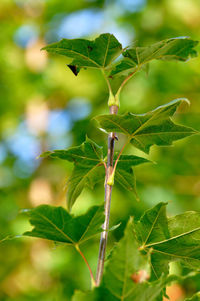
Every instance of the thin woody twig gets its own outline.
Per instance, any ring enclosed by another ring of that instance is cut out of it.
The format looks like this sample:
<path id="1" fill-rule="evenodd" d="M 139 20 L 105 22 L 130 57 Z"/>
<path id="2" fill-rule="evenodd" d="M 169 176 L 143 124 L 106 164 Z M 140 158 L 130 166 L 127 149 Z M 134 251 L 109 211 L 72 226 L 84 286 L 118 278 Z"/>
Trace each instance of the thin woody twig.
<path id="1" fill-rule="evenodd" d="M 112 174 L 113 168 L 114 149 L 115 137 L 116 137 L 115 133 L 110 133 L 108 137 L 108 146 L 107 161 L 107 165 L 105 181 L 105 198 L 104 202 L 105 220 L 103 226 L 103 231 L 101 234 L 100 244 L 99 251 L 98 263 L 96 277 L 96 283 L 99 287 L 103 274 L 105 258 L 108 233 L 109 226 L 110 208 L 112 190 L 112 186 L 108 185 L 107 181 L 111 174 Z M 118 110 L 118 106 L 111 106 L 110 109 L 110 113 L 113 114 L 117 114 Z"/>

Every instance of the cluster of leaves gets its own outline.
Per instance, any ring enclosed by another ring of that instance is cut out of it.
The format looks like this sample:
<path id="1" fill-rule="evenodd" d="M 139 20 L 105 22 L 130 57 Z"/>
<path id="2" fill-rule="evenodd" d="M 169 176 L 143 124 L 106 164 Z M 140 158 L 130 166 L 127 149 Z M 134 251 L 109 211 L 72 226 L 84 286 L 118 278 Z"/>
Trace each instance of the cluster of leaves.
<path id="1" fill-rule="evenodd" d="M 102 115 L 95 118 L 99 123 L 101 128 L 108 132 L 120 132 L 128 136 L 125 145 L 129 143 L 141 150 L 147 153 L 152 145 L 160 145 L 162 146 L 171 145 L 173 141 L 183 138 L 196 133 L 195 129 L 176 124 L 169 118 L 175 113 L 176 109 L 185 99 L 177 99 L 148 113 L 140 115 L 129 113 L 122 115 Z M 74 162 L 74 169 L 70 178 L 68 181 L 67 199 L 68 209 L 70 209 L 85 186 L 89 186 L 92 189 L 96 183 L 104 180 L 105 175 L 106 163 L 107 157 L 103 157 L 103 149 L 94 142 L 88 138 L 83 144 L 77 147 L 73 147 L 66 150 L 57 150 L 50 152 L 46 152 L 41 155 L 43 158 L 49 156 L 54 158 L 58 158 Z M 133 171 L 133 167 L 142 163 L 151 162 L 144 158 L 132 155 L 125 155 L 115 154 L 115 180 L 126 189 L 131 190 L 136 193 L 135 176 Z"/>
<path id="2" fill-rule="evenodd" d="M 197 55 L 194 47 L 199 43 L 186 37 L 182 37 L 169 39 L 159 42 L 147 47 L 128 47 L 124 49 L 118 40 L 111 34 L 102 34 L 93 41 L 82 39 L 63 39 L 59 42 L 47 46 L 42 49 L 52 53 L 60 54 L 73 59 L 68 66 L 76 76 L 82 68 L 96 68 L 102 71 L 108 85 L 110 96 L 108 105 L 119 105 L 119 101 L 118 97 L 122 87 L 130 77 L 154 59 L 187 61 L 186 60 Z M 177 108 L 184 99 L 177 99 L 166 105 L 157 108 L 150 112 L 140 115 L 129 113 L 122 115 L 107 115 L 97 116 L 96 119 L 100 124 L 100 128 L 108 132 L 119 132 L 125 134 L 128 138 L 126 144 L 130 143 L 144 152 L 149 153 L 151 145 L 171 145 L 173 141 L 183 138 L 196 133 L 196 131 L 187 127 L 175 124 L 171 119 Z M 42 155 L 49 156 L 63 159 L 74 162 L 75 166 L 71 177 L 68 182 L 68 208 L 70 209 L 81 192 L 86 185 L 93 187 L 95 184 L 103 179 L 106 167 L 106 158 L 104 158 L 102 148 L 87 138 L 81 146 L 68 149 L 69 150 L 56 150 L 52 152 L 47 152 Z M 141 163 L 148 162 L 148 160 L 134 156 L 121 155 L 121 151 L 118 156 L 116 155 L 113 176 L 117 182 L 121 184 L 125 189 L 132 190 L 136 193 L 135 182 L 135 178 L 132 167 Z M 115 60 L 122 54 L 122 58 Z"/>
<path id="3" fill-rule="evenodd" d="M 84 300 L 88 299 L 92 301 L 105 300 L 162 300 L 163 290 L 166 286 L 176 279 L 169 275 L 169 261 L 180 260 L 191 269 L 198 270 L 200 262 L 199 244 L 200 236 L 200 214 L 195 212 L 188 212 L 168 219 L 166 215 L 166 203 L 161 203 L 146 212 L 138 222 L 130 221 L 127 226 L 124 236 L 112 253 L 102 283 L 100 287 L 88 293 L 76 292 L 73 300 Z M 96 117 L 103 129 L 109 132 L 115 131 L 125 133 L 128 137 L 126 144 L 130 142 L 136 147 L 148 153 L 151 145 L 170 145 L 173 141 L 195 133 L 194 129 L 174 124 L 170 118 L 183 100 L 176 100 L 155 110 L 142 115 L 127 114 L 122 116 L 106 115 Z M 91 208 L 85 215 L 78 217 L 73 217 L 63 208 L 44 205 L 28 211 L 30 222 L 34 227 L 33 231 L 23 234 L 30 236 L 39 237 L 73 246 L 79 250 L 82 243 L 100 232 L 104 217 L 103 206 Z M 68 207 L 71 207 L 85 186 L 93 187 L 98 182 L 104 179 L 107 158 L 103 156 L 103 149 L 88 138 L 82 145 L 64 150 L 58 150 L 42 153 L 43 158 L 48 156 L 74 162 L 74 169 L 68 183 Z M 135 180 L 132 166 L 150 161 L 141 157 L 130 155 L 121 155 L 115 154 L 116 165 L 115 180 L 127 189 L 135 189 Z M 150 280 L 142 283 L 134 282 L 134 276 L 141 271 L 148 273 Z"/>
<path id="4" fill-rule="evenodd" d="M 168 284 L 175 280 L 174 276 L 169 276 L 169 262 L 179 260 L 191 269 L 198 270 L 200 262 L 200 214 L 196 212 L 189 212 L 167 219 L 165 203 L 160 203 L 153 208 L 144 213 L 139 221 L 129 220 L 124 236 L 114 249 L 108 261 L 101 285 L 88 293 L 76 292 L 72 300 L 89 300 L 93 301 L 104 300 L 114 301 L 121 300 L 162 300 L 164 289 Z M 68 66 L 76 76 L 82 68 L 98 68 L 103 72 L 110 92 L 109 105 L 119 105 L 118 97 L 121 89 L 130 77 L 154 59 L 175 60 L 184 61 L 197 54 L 194 48 L 197 42 L 187 38 L 177 38 L 165 40 L 147 47 L 133 47 L 124 49 L 114 36 L 110 34 L 103 34 L 93 41 L 80 39 L 70 40 L 64 39 L 60 42 L 49 45 L 43 48 L 49 52 L 61 54 L 73 59 Z M 150 161 L 141 157 L 121 154 L 128 143 L 148 154 L 152 145 L 165 146 L 170 145 L 177 140 L 197 133 L 191 128 L 176 124 L 171 119 L 177 108 L 185 99 L 177 99 L 169 103 L 144 114 L 138 114 L 128 113 L 124 115 L 117 115 L 109 114 L 95 117 L 101 129 L 107 133 L 114 132 L 124 134 L 127 138 L 125 143 L 120 152 L 114 155 L 114 166 L 112 178 L 126 189 L 136 191 L 133 167 Z M 34 229 L 23 234 L 27 236 L 38 237 L 73 246 L 81 254 L 80 245 L 102 231 L 101 226 L 104 220 L 104 211 L 103 206 L 92 207 L 85 215 L 74 217 L 63 208 L 44 205 L 27 211 Z M 79 146 L 63 150 L 57 150 L 43 153 L 42 157 L 60 158 L 74 163 L 74 169 L 68 182 L 67 201 L 69 211 L 86 185 L 93 188 L 96 183 L 104 180 L 107 167 L 107 158 L 104 154 L 102 147 L 86 137 L 86 141 Z M 139 275 L 142 271 L 146 275 L 143 280 Z M 109 186 L 115 183 L 108 182 Z M 122 58 L 116 60 L 122 54 Z"/>
<path id="5" fill-rule="evenodd" d="M 194 212 L 187 212 L 167 219 L 165 203 L 160 203 L 145 213 L 138 222 L 131 219 L 127 225 L 124 236 L 117 244 L 112 252 L 108 262 L 101 286 L 92 291 L 85 294 L 80 292 L 76 292 L 73 300 L 89 300 L 93 301 L 104 300 L 153 300 L 162 300 L 161 296 L 164 288 L 173 281 L 178 279 L 169 275 L 168 269 L 170 261 L 179 260 L 184 264 L 195 270 L 199 270 L 200 262 L 200 250 L 199 246 L 200 238 L 200 213 Z M 42 205 L 36 208 L 28 210 L 28 214 L 30 217 L 30 222 L 34 227 L 32 231 L 24 233 L 25 236 L 30 236 L 43 238 L 68 245 L 71 245 L 77 248 L 84 242 L 100 232 L 102 223 L 104 219 L 103 206 L 96 206 L 91 208 L 86 214 L 76 217 L 69 214 L 66 210 L 61 207 L 55 207 L 47 205 Z M 144 279 L 137 277 L 142 270 L 146 276 Z"/>
<path id="6" fill-rule="evenodd" d="M 101 181 L 103 182 L 105 177 L 106 161 L 107 157 L 103 158 L 103 149 L 90 139 L 88 137 L 85 142 L 79 146 L 70 148 L 66 150 L 57 150 L 50 152 L 45 152 L 40 156 L 45 157 L 49 156 L 55 158 L 59 158 L 64 160 L 73 161 L 75 166 L 71 176 L 67 183 L 68 187 L 67 194 L 67 203 L 69 211 L 83 189 L 87 186 L 93 188 L 95 184 Z M 135 190 L 135 179 L 132 167 L 142 163 L 149 162 L 147 159 L 132 155 L 122 155 L 119 159 L 116 172 L 115 178 L 117 182 L 125 188 L 131 190 Z M 117 159 L 117 154 L 115 156 Z"/>
<path id="7" fill-rule="evenodd" d="M 174 60 L 185 61 L 188 59 L 197 55 L 197 52 L 193 49 L 198 43 L 198 41 L 194 41 L 187 37 L 182 37 L 167 39 L 146 47 L 128 47 L 123 50 L 121 43 L 111 34 L 105 33 L 107 34 L 102 34 L 93 41 L 82 39 L 63 39 L 60 41 L 44 47 L 43 49 L 51 53 L 60 54 L 73 59 L 71 63 L 68 66 L 76 76 L 82 68 L 96 68 L 102 70 L 108 82 L 111 92 L 115 95 L 119 94 L 121 87 L 128 78 L 137 72 L 151 61 L 155 59 L 164 60 Z M 122 59 L 116 61 L 116 59 L 122 54 Z"/>

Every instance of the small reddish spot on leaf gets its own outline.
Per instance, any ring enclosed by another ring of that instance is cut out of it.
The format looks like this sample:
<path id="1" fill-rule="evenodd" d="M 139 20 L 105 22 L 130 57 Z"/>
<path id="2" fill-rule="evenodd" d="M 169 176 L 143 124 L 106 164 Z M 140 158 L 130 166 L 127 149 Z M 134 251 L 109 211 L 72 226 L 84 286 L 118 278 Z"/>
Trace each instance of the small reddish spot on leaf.
<path id="1" fill-rule="evenodd" d="M 90 46 L 88 46 L 88 50 L 91 51 L 92 51 L 93 48 Z"/>
<path id="2" fill-rule="evenodd" d="M 141 283 L 149 279 L 149 275 L 148 275 L 147 271 L 143 270 L 142 270 L 138 271 L 138 272 L 131 275 L 131 279 L 136 283 Z"/>

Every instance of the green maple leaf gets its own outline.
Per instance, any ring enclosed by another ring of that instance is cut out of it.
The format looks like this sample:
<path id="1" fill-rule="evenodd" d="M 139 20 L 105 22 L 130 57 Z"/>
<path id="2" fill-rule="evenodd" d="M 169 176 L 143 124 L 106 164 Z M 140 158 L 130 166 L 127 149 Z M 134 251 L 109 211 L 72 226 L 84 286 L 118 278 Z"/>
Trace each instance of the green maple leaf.
<path id="1" fill-rule="evenodd" d="M 41 157 L 45 157 L 49 156 L 53 158 L 58 158 L 72 162 L 74 162 L 74 168 L 71 176 L 68 181 L 67 186 L 67 201 L 68 209 L 71 209 L 74 203 L 86 185 L 93 188 L 96 183 L 103 180 L 105 176 L 105 172 L 102 147 L 99 146 L 94 142 L 87 137 L 86 141 L 79 146 L 70 148 L 65 150 L 55 150 L 51 152 L 46 152 L 41 155 Z"/>
<path id="2" fill-rule="evenodd" d="M 91 238 L 102 231 L 102 225 L 104 221 L 104 206 L 95 206 L 89 209 L 87 213 L 80 216 L 75 217 L 67 212 L 63 207 L 57 207 L 46 205 L 42 205 L 33 209 L 25 210 L 28 215 L 30 219 L 30 224 L 34 226 L 33 230 L 24 233 L 23 236 L 28 236 L 41 238 L 53 241 L 59 243 L 64 243 L 68 245 L 72 245 L 76 246 L 81 244 L 87 240 Z"/>
<path id="3" fill-rule="evenodd" d="M 71 301 L 128 301 L 162 301 L 163 299 L 163 289 L 172 282 L 177 280 L 177 278 L 173 276 L 169 276 L 170 277 L 166 278 L 163 277 L 157 281 L 154 281 L 151 285 L 151 283 L 146 282 L 132 286 L 131 291 L 127 294 L 120 296 L 116 296 L 116 294 L 111 292 L 110 291 L 109 289 L 102 285 L 98 288 L 97 288 L 93 291 L 86 292 L 76 291 Z M 199 301 L 199 299 L 194 299 L 194 301 Z M 112 284 L 111 282 L 111 286 L 112 288 Z"/>
<path id="4" fill-rule="evenodd" d="M 150 162 L 150 161 L 144 158 L 132 155 L 121 155 L 117 164 L 117 166 L 115 174 L 115 180 L 126 189 L 131 191 L 135 189 L 135 181 L 136 181 L 133 169 L 132 167 L 143 163 L 147 163 Z"/>
<path id="5" fill-rule="evenodd" d="M 92 189 L 96 183 L 104 180 L 105 176 L 105 170 L 106 158 L 103 159 L 103 152 L 102 148 L 88 138 L 85 142 L 79 146 L 70 148 L 65 150 L 55 150 L 51 152 L 44 152 L 40 157 L 48 157 L 57 158 L 74 162 L 74 168 L 72 174 L 69 179 L 67 183 L 67 201 L 68 207 L 70 210 L 74 203 L 86 185 Z M 115 176 L 116 181 L 126 189 L 134 191 L 137 197 L 135 181 L 136 182 L 134 173 L 132 167 L 143 163 L 150 162 L 148 160 L 143 158 L 131 155 L 122 155 L 119 160 L 116 171 Z M 116 160 L 117 155 L 116 153 L 115 158 Z"/>
<path id="6" fill-rule="evenodd" d="M 167 218 L 166 213 L 166 203 L 159 203 L 158 205 L 144 213 L 140 221 L 135 223 L 135 229 L 140 246 L 140 250 L 151 254 L 152 279 L 158 279 L 162 273 L 168 274 L 168 265 L 170 261 L 180 260 L 191 269 L 199 270 L 200 264 L 200 213 L 196 212 L 186 212 L 171 218 Z"/>
<path id="7" fill-rule="evenodd" d="M 41 49 L 47 51 L 51 53 L 60 54 L 73 59 L 69 66 L 71 70 L 75 73 L 76 76 L 80 69 L 81 68 L 89 68 L 87 67 L 94 68 L 105 69 L 115 58 L 119 56 L 122 51 L 122 46 L 112 34 L 106 33 L 102 34 L 93 41 L 82 39 L 63 39 L 59 42 L 48 45 Z"/>
<path id="8" fill-rule="evenodd" d="M 185 61 L 192 57 L 198 56 L 195 48 L 199 41 L 194 41 L 187 37 L 178 37 L 164 40 L 146 47 L 130 47 L 125 49 L 122 54 L 123 58 L 118 62 L 110 66 L 110 70 L 108 74 L 109 81 L 114 95 L 120 91 L 120 88 L 124 81 L 131 76 L 141 70 L 141 68 L 148 70 L 148 65 L 150 61 L 155 60 L 170 60 Z"/>
<path id="9" fill-rule="evenodd" d="M 180 125 L 175 124 L 171 119 L 177 108 L 183 101 L 186 101 L 186 99 L 177 99 L 169 103 L 161 106 L 152 111 L 148 112 L 144 114 L 135 114 L 129 113 L 122 115 L 101 115 L 94 118 L 99 122 L 101 128 L 109 132 L 119 132 L 125 134 L 128 138 L 131 144 L 144 152 L 149 153 L 150 147 L 154 145 L 164 146 L 171 145 L 173 141 L 178 140 L 191 135 L 198 133 L 194 129 Z"/>
<path id="10" fill-rule="evenodd" d="M 116 66 L 111 72 L 111 76 L 118 74 L 119 75 L 128 75 L 135 70 L 139 69 L 143 65 L 155 59 L 158 60 L 172 60 L 185 61 L 192 57 L 197 56 L 197 51 L 193 48 L 196 47 L 199 41 L 194 41 L 187 37 L 178 37 L 164 40 L 151 45 L 146 47 L 135 47 L 129 48 L 122 53 L 124 57 Z"/>
<path id="11" fill-rule="evenodd" d="M 141 256 L 138 250 L 137 242 L 134 237 L 133 226 L 131 222 L 129 222 L 126 229 L 124 236 L 113 251 L 108 264 L 106 268 L 103 280 L 102 286 L 106 288 L 112 296 L 116 298 L 116 300 L 120 300 L 127 296 L 131 295 L 133 289 L 134 291 L 134 283 L 132 279 L 131 280 L 131 275 L 137 272 L 142 269 L 146 270 L 148 265 L 146 257 Z"/>
<path id="12" fill-rule="evenodd" d="M 132 222 L 129 222 L 125 231 L 124 237 L 120 241 L 116 246 L 113 251 L 106 268 L 101 285 L 92 292 L 88 292 L 87 294 L 80 292 L 76 292 L 72 300 L 75 301 L 122 301 L 142 301 L 149 301 L 162 300 L 162 291 L 164 287 L 174 279 L 174 277 L 167 278 L 163 277 L 157 281 L 155 281 L 152 283 L 145 281 L 141 283 L 137 283 L 132 280 L 132 276 L 141 270 L 148 270 L 148 259 L 146 256 L 142 256 L 139 251 L 137 242 L 134 237 L 133 226 Z"/>
<path id="13" fill-rule="evenodd" d="M 122 46 L 116 38 L 111 34 L 106 33 L 102 34 L 93 41 L 84 39 L 63 39 L 60 41 L 43 47 L 42 50 L 45 50 L 50 53 L 63 55 L 69 58 L 72 58 L 72 62 L 68 66 L 76 76 L 78 74 L 81 68 L 96 68 L 106 71 L 106 76 L 109 80 L 113 94 L 116 94 L 124 80 L 131 74 L 140 70 L 140 68 L 147 64 L 153 59 L 172 60 L 185 61 L 197 55 L 197 53 L 194 48 L 199 42 L 186 37 L 180 37 L 167 39 L 146 47 L 128 47 L 122 50 Z M 115 59 L 120 56 L 121 53 L 123 57 L 119 62 L 115 63 Z"/>
<path id="14" fill-rule="evenodd" d="M 119 184 L 124 188 L 130 191 L 133 191 L 136 197 L 136 199 L 139 199 L 137 194 L 136 185 L 136 179 L 133 167 L 138 165 L 141 164 L 150 162 L 150 161 L 144 158 L 132 155 L 121 155 L 117 164 L 117 167 L 115 173 L 115 181 Z M 115 160 L 117 157 L 117 153 L 115 156 Z"/>

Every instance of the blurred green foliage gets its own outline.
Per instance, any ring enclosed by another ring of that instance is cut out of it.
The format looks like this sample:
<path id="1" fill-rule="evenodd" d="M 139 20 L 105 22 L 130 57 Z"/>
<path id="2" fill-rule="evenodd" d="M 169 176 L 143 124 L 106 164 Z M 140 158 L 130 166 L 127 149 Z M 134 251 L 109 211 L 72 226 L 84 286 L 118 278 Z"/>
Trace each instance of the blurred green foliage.
<path id="1" fill-rule="evenodd" d="M 179 36 L 188 36 L 197 41 L 200 35 L 200 0 L 130 0 L 75 0 L 71 1 L 51 0 L 0 0 L 0 98 L 0 112 L 1 116 L 0 129 L 0 239 L 8 235 L 18 235 L 29 228 L 27 218 L 22 214 L 18 214 L 20 209 L 34 207 L 42 203 L 65 206 L 65 192 L 63 188 L 72 169 L 72 164 L 53 159 L 36 160 L 37 156 L 43 151 L 77 145 L 84 141 L 86 133 L 89 137 L 105 147 L 107 137 L 97 129 L 90 118 L 98 114 L 106 113 L 108 93 L 104 80 L 98 71 L 82 70 L 76 78 L 66 66 L 68 62 L 64 57 L 48 56 L 39 49 L 48 43 L 57 41 L 63 37 L 68 38 L 86 37 L 93 38 L 103 32 L 113 33 L 125 47 L 129 44 L 146 45 L 164 39 Z M 87 268 L 78 253 L 69 248 L 59 247 L 38 239 L 18 238 L 0 243 L 0 301 L 69 300 L 75 289 L 87 289 L 91 286 Z M 132 215 L 138 218 L 144 210 L 161 201 L 169 201 L 168 213 L 173 215 L 188 210 L 200 210 L 200 165 L 199 156 L 200 150 L 199 135 L 175 143 L 174 147 L 161 148 L 153 147 L 148 158 L 158 164 L 147 164 L 136 168 L 138 192 L 142 202 L 136 202 L 134 195 L 117 186 L 113 190 L 111 214 L 111 225 L 122 222 L 121 226 L 110 234 L 108 253 L 114 242 L 121 237 L 128 217 Z M 178 97 L 187 97 L 191 102 L 191 106 L 182 105 L 175 117 L 176 121 L 200 131 L 200 58 L 195 58 L 186 63 L 156 61 L 151 63 L 148 76 L 142 71 L 128 83 L 122 94 L 120 113 L 131 111 L 135 113 L 142 113 Z M 84 213 L 90 206 L 102 203 L 104 194 L 102 185 L 97 185 L 94 191 L 85 189 L 78 199 L 73 209 L 74 214 Z M 82 247 L 95 272 L 98 252 L 98 237 Z M 189 296 L 200 288 L 200 277 L 191 275 L 189 281 L 183 281 L 181 288 L 182 296 Z M 187 269 L 175 264 L 171 267 L 173 272 L 184 275 L 188 273 Z M 121 135 L 117 147 L 124 143 Z M 135 151 L 135 155 L 142 155 L 140 151 Z M 133 152 L 131 145 L 127 153 Z"/>

